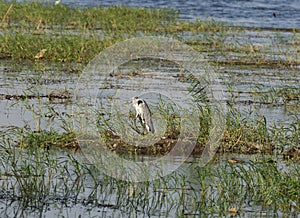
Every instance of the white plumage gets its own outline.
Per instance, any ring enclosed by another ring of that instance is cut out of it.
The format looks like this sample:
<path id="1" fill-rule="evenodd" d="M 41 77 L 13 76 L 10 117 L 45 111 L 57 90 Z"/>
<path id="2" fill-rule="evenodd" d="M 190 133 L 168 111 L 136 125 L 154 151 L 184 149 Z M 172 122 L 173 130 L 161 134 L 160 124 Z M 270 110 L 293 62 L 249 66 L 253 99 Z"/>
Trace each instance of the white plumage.
<path id="1" fill-rule="evenodd" d="M 61 3 L 61 0 L 56 0 L 54 4 L 57 5 Z"/>
<path id="2" fill-rule="evenodd" d="M 146 128 L 147 131 L 150 132 L 154 133 L 154 129 L 150 110 L 145 100 L 142 99 L 138 97 L 136 97 L 132 99 L 132 103 L 134 108 L 135 108 L 136 112 L 136 118 L 139 118 L 142 123 Z"/>

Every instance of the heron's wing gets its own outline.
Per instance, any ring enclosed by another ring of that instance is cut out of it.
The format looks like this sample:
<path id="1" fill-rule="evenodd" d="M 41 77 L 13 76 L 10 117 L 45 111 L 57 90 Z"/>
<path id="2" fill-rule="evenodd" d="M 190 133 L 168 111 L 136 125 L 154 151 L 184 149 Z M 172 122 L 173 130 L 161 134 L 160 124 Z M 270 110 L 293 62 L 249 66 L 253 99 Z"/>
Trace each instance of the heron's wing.
<path id="1" fill-rule="evenodd" d="M 144 125 L 145 123 L 143 119 L 140 114 L 137 114 L 137 118 L 139 119 L 140 123 Z"/>
<path id="2" fill-rule="evenodd" d="M 144 115 L 143 119 L 145 122 L 146 127 L 148 127 L 148 130 L 152 132 L 153 133 L 154 133 L 154 129 L 152 120 L 151 116 L 151 112 L 146 102 L 144 102 L 145 104 L 143 105 Z"/>

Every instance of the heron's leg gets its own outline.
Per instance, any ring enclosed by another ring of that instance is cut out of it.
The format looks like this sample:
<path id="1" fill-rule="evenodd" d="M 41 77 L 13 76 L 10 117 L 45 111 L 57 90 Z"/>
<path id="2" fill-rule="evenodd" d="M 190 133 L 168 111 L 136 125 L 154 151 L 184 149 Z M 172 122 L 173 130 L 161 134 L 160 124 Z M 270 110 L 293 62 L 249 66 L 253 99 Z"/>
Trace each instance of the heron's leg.
<path id="1" fill-rule="evenodd" d="M 133 125 L 131 125 L 131 128 L 136 132 L 139 134 L 143 135 L 143 132 L 140 131 L 138 126 L 137 125 L 137 119 L 133 119 Z"/>
<path id="2" fill-rule="evenodd" d="M 138 117 L 141 125 L 143 129 L 143 132 L 139 133 L 143 135 L 144 135 L 148 133 L 145 123 L 145 119 L 141 117 L 142 116 L 138 114 Z"/>
<path id="3" fill-rule="evenodd" d="M 134 128 L 133 129 L 139 134 L 144 135 L 145 124 L 144 126 L 143 121 L 139 113 L 138 115 L 137 113 L 136 118 L 138 118 L 141 126 L 142 126 L 143 130 L 144 131 L 140 131 L 140 130 L 137 124 L 137 119 L 134 119 Z"/>

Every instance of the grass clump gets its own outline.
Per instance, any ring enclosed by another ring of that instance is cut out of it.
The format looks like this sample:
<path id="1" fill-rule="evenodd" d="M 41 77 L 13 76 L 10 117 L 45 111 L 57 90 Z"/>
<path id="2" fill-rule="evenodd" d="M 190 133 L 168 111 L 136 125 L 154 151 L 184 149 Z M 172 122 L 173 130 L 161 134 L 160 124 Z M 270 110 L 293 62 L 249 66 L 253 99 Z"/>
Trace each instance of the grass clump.
<path id="1" fill-rule="evenodd" d="M 255 119 L 248 118 L 243 116 L 242 113 L 233 108 L 232 108 L 227 117 L 226 125 L 227 127 L 223 137 L 222 150 L 226 152 L 231 151 L 231 152 L 248 153 L 255 153 L 259 152 L 266 153 L 264 152 L 270 153 L 274 147 L 270 138 L 270 134 L 267 127 L 267 119 L 263 116 L 257 115 Z"/>
<path id="2" fill-rule="evenodd" d="M 78 144 L 76 138 L 76 136 L 74 132 L 59 133 L 55 131 L 52 130 L 48 131 L 42 130 L 44 131 L 36 132 L 30 132 L 24 136 L 20 143 L 20 147 L 26 147 L 24 148 L 31 147 L 36 147 L 45 148 L 47 149 L 55 147 L 62 148 L 78 148 Z"/>
<path id="3" fill-rule="evenodd" d="M 192 159 L 188 167 L 185 165 L 168 175 L 160 177 L 156 180 L 138 183 L 119 180 L 104 174 L 95 166 L 79 161 L 69 154 L 57 156 L 49 151 L 37 148 L 19 150 L 11 144 L 0 140 L 0 148 L 1 178 L 8 178 L 0 180 L 1 184 L 0 192 L 1 196 L 5 196 L 8 201 L 17 202 L 23 210 L 29 208 L 40 211 L 41 215 L 52 209 L 51 205 L 68 204 L 68 207 L 73 208 L 80 206 L 88 210 L 96 208 L 97 213 L 110 209 L 109 213 L 115 213 L 136 214 L 137 209 L 140 214 L 151 216 L 162 215 L 175 217 L 207 215 L 226 216 L 230 208 L 235 208 L 240 215 L 258 215 L 262 213 L 270 216 L 279 213 L 288 216 L 296 216 L 300 214 L 299 201 L 299 177 L 299 164 L 290 161 L 288 166 L 283 166 L 281 162 L 271 161 L 267 158 L 245 160 L 243 164 L 233 164 L 222 161 L 199 168 L 197 159 Z"/>
<path id="4" fill-rule="evenodd" d="M 57 5 L 49 5 L 36 2 L 19 3 L 0 0 L 0 24 L 2 31 L 0 38 L 0 58 L 10 58 L 16 60 L 35 60 L 35 55 L 42 49 L 48 49 L 43 59 L 64 62 L 78 62 L 87 63 L 99 52 L 113 44 L 128 38 L 147 35 L 166 35 L 182 39 L 189 45 L 202 52 L 213 51 L 217 58 L 212 61 L 218 65 L 238 65 L 284 67 L 292 67 L 299 64 L 294 46 L 289 41 L 297 41 L 297 33 L 288 40 L 283 42 L 288 49 L 282 48 L 282 43 L 278 39 L 280 35 L 268 36 L 269 42 L 265 45 L 247 40 L 240 42 L 240 32 L 247 33 L 245 28 L 227 26 L 223 23 L 217 22 L 212 19 L 191 21 L 179 20 L 179 12 L 171 9 L 150 9 L 113 6 L 115 7 L 89 7 L 81 8 L 69 7 L 63 4 Z M 184 37 L 188 33 L 194 33 L 193 37 Z M 228 55 L 228 53 L 235 53 L 235 55 Z M 257 35 L 263 34 L 257 31 Z M 285 54 L 284 58 L 279 54 Z"/>
<path id="5" fill-rule="evenodd" d="M 149 31 L 166 24 L 173 23 L 178 19 L 179 12 L 169 9 L 151 9 L 133 8 L 116 6 L 108 7 L 92 7 L 78 8 L 72 7 L 62 4 L 56 6 L 54 5 L 48 5 L 37 2 L 19 3 L 18 2 L 10 3 L 0 0 L 0 10 L 2 25 L 6 24 L 4 28 L 14 28 L 14 24 L 18 24 L 20 29 L 21 28 L 37 29 L 37 27 L 50 29 L 57 28 L 77 29 L 86 30 L 100 29 L 104 32 L 116 32 L 121 31 L 128 33 L 134 31 Z"/>
<path id="6" fill-rule="evenodd" d="M 0 38 L 0 58 L 10 58 L 14 60 L 35 60 L 35 56 L 41 49 L 48 49 L 42 59 L 63 62 L 78 62 L 87 63 L 99 52 L 115 43 L 131 37 L 145 35 L 157 35 L 176 34 L 184 32 L 199 32 L 203 31 L 218 32 L 224 31 L 224 25 L 211 20 L 190 22 L 179 20 L 179 12 L 169 9 L 152 9 L 134 8 L 114 6 L 115 7 L 97 7 L 75 8 L 64 5 L 51 6 L 36 2 L 26 3 L 11 3 L 0 0 L 0 16 L 2 31 Z"/>
<path id="7" fill-rule="evenodd" d="M 95 36 L 87 38 L 85 38 L 82 36 L 73 36 L 71 35 L 59 37 L 53 37 L 46 35 L 31 35 L 18 32 L 18 33 L 11 34 L 1 37 L 0 38 L 1 47 L 0 49 L 1 53 L 0 58 L 10 58 L 14 60 L 20 61 L 26 59 L 40 61 L 35 58 L 35 56 L 41 49 L 46 49 L 45 53 L 41 59 L 46 60 L 71 63 L 74 62 L 82 63 L 86 63 L 92 59 L 94 55 L 98 53 L 105 48 L 110 46 L 122 38 L 109 38 L 101 39 Z"/>
<path id="8" fill-rule="evenodd" d="M 276 86 L 269 88 L 267 88 L 261 87 L 257 85 L 251 94 L 253 97 L 254 101 L 263 103 L 264 104 L 271 104 L 275 106 L 282 105 L 286 107 L 293 107 L 297 108 L 300 102 L 300 90 L 298 87 L 294 86 L 288 86 L 284 85 Z"/>
<path id="9" fill-rule="evenodd" d="M 300 167 L 294 164 L 295 171 L 291 170 L 290 172 L 283 172 L 276 163 L 270 163 L 266 160 L 262 160 L 258 162 L 249 161 L 246 165 L 238 165 L 228 164 L 216 170 L 219 172 L 213 175 L 218 175 L 212 186 L 216 186 L 218 194 L 218 202 L 223 202 L 224 208 L 237 208 L 240 212 L 244 213 L 248 210 L 243 211 L 243 207 L 247 207 L 244 200 L 250 199 L 252 205 L 256 205 L 261 211 L 269 211 L 276 210 L 286 214 L 289 214 L 294 212 L 299 213 L 299 207 L 297 206 L 299 202 L 299 183 L 298 178 L 300 172 L 296 170 Z"/>

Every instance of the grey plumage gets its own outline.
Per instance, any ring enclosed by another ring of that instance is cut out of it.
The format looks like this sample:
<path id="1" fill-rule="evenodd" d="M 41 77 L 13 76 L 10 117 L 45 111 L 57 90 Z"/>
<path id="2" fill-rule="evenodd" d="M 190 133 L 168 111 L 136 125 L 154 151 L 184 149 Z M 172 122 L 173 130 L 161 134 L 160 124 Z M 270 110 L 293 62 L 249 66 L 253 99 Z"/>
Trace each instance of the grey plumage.
<path id="1" fill-rule="evenodd" d="M 150 110 L 145 100 L 142 99 L 138 97 L 136 97 L 132 99 L 132 104 L 136 111 L 136 118 L 139 118 L 141 122 L 146 128 L 147 131 L 150 132 L 154 133 L 154 129 Z"/>

